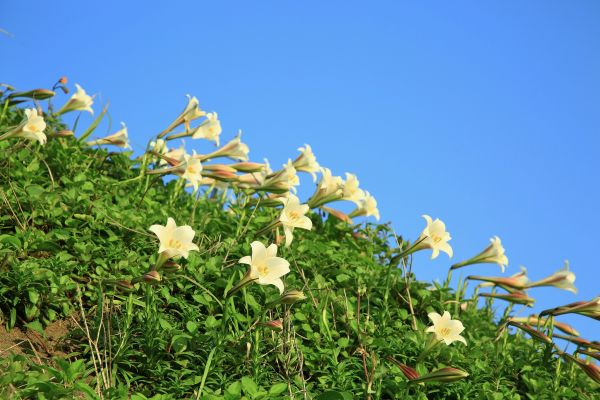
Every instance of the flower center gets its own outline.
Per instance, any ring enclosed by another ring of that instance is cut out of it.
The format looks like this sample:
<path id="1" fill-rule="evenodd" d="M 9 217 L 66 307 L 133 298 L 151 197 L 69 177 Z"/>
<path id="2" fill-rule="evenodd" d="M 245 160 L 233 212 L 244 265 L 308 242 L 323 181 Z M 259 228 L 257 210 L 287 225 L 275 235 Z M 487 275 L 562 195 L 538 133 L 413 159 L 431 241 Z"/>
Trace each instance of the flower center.
<path id="1" fill-rule="evenodd" d="M 179 241 L 175 239 L 170 239 L 167 244 L 168 244 L 168 247 L 173 248 L 178 250 L 182 248 L 182 243 Z"/>
<path id="2" fill-rule="evenodd" d="M 38 131 L 38 130 L 35 124 L 33 123 L 31 123 L 27 125 L 26 128 L 29 131 Z"/>
<path id="3" fill-rule="evenodd" d="M 436 244 L 440 242 L 441 240 L 442 242 L 442 237 L 434 235 L 430 237 L 433 242 L 434 243 Z"/>
<path id="4" fill-rule="evenodd" d="M 439 334 L 442 336 L 448 336 L 450 334 L 451 330 L 447 327 L 444 327 L 439 330 Z"/>
<path id="5" fill-rule="evenodd" d="M 258 272 L 259 276 L 263 277 L 263 276 L 267 275 L 268 271 L 268 268 L 266 264 L 261 264 L 256 267 Z"/>
<path id="6" fill-rule="evenodd" d="M 299 212 L 295 211 L 289 211 L 288 214 L 288 218 L 289 216 L 290 220 L 297 220 L 301 217 L 300 216 Z"/>

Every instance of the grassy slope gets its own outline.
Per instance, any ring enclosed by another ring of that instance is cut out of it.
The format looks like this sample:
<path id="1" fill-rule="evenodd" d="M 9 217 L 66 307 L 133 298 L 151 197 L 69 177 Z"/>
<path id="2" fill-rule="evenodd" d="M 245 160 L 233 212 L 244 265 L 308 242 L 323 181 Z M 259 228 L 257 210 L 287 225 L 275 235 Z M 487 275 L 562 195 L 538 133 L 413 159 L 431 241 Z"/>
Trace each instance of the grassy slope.
<path id="1" fill-rule="evenodd" d="M 187 193 L 176 193 L 176 184 L 153 180 L 145 192 L 145 180 L 126 181 L 139 173 L 127 154 L 85 148 L 73 138 L 50 139 L 46 146 L 14 140 L 0 142 L 0 316 L 5 325 L 38 330 L 55 320 L 72 317 L 83 326 L 82 309 L 92 337 L 98 337 L 98 347 L 104 368 L 95 367 L 89 340 L 81 329 L 73 328 L 64 342 L 65 357 L 52 357 L 48 354 L 0 355 L 0 398 L 70 398 L 88 393 L 91 398 L 99 381 L 106 398 L 148 397 L 180 399 L 195 395 L 205 375 L 203 398 L 240 399 L 240 392 L 248 398 L 312 397 L 328 390 L 350 393 L 353 398 L 366 398 L 369 385 L 373 398 L 474 399 L 566 398 L 583 399 L 599 395 L 596 385 L 580 371 L 556 359 L 546 346 L 521 335 L 503 334 L 498 341 L 493 308 L 459 310 L 454 292 L 429 288 L 426 282 L 413 282 L 410 287 L 419 330 L 411 330 L 411 318 L 405 298 L 405 282 L 400 269 L 390 267 L 389 230 L 383 225 L 349 226 L 313 213 L 314 230 L 297 232 L 292 246 L 279 252 L 292 263 L 292 271 L 286 278 L 286 287 L 304 289 L 309 299 L 284 309 L 281 305 L 269 311 L 262 320 L 284 318 L 284 332 L 273 332 L 263 328 L 248 329 L 261 314 L 262 305 L 277 297 L 275 287 L 252 285 L 229 299 L 228 323 L 224 323 L 223 292 L 242 276 L 244 268 L 235 261 L 250 253 L 250 242 L 257 239 L 267 244 L 274 238 L 253 235 L 277 215 L 275 209 L 233 207 L 226 213 L 218 200 L 202 197 L 196 202 Z M 130 294 L 114 288 L 106 280 L 131 278 L 144 273 L 155 259 L 158 241 L 147 229 L 152 224 L 164 224 L 169 216 L 194 228 L 200 252 L 191 254 L 180 272 L 163 276 L 163 282 L 155 286 L 141 284 Z M 387 355 L 414 367 L 426 340 L 427 312 L 448 310 L 465 324 L 466 347 L 459 343 L 441 347 L 417 365 L 420 373 L 448 365 L 468 371 L 469 378 L 449 384 L 409 385 L 397 366 L 386 360 Z M 11 108 L 0 123 L 0 133 L 21 119 Z M 50 129 L 59 129 L 58 121 Z"/>

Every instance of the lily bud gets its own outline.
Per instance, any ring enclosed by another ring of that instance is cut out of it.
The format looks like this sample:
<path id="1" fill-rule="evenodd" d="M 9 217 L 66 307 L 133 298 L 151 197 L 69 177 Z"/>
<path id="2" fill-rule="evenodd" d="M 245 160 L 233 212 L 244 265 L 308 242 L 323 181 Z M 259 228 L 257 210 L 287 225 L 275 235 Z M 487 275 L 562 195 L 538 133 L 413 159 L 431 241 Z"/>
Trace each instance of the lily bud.
<path id="1" fill-rule="evenodd" d="M 263 322 L 256 324 L 259 326 L 264 327 L 270 329 L 274 331 L 283 331 L 283 325 L 282 320 L 273 320 L 271 321 Z"/>
<path id="2" fill-rule="evenodd" d="M 540 313 L 540 316 L 547 315 L 560 315 L 570 313 L 575 313 L 589 317 L 600 321 L 600 296 L 590 301 L 583 301 L 571 303 L 569 304 L 551 309 L 545 310 Z"/>
<path id="3" fill-rule="evenodd" d="M 294 303 L 302 301 L 306 299 L 306 297 L 303 292 L 295 289 L 292 289 L 285 292 L 280 296 L 279 303 L 284 304 L 294 304 Z"/>
<path id="4" fill-rule="evenodd" d="M 523 324 L 520 323 L 513 320 L 509 320 L 506 324 L 511 325 L 528 333 L 534 338 L 535 338 L 543 342 L 548 344 L 552 343 L 552 339 L 543 333 L 535 329 L 529 325 Z"/>
<path id="5" fill-rule="evenodd" d="M 541 325 L 545 325 L 549 319 L 545 318 L 540 318 L 534 315 L 527 317 L 514 317 L 510 320 L 523 323 L 533 326 Z M 574 328 L 570 325 L 562 322 L 557 321 L 553 321 L 553 326 L 561 331 L 573 336 L 580 336 L 580 333 Z"/>
<path id="6" fill-rule="evenodd" d="M 353 223 L 352 219 L 346 214 L 344 212 L 325 206 L 321 206 L 320 208 L 328 213 L 341 221 L 351 224 Z"/>
<path id="7" fill-rule="evenodd" d="M 34 89 L 29 91 L 19 92 L 14 92 L 9 95 L 8 94 L 8 98 L 30 98 L 36 100 L 44 100 L 55 96 L 55 92 L 50 90 L 44 89 Z"/>
<path id="8" fill-rule="evenodd" d="M 160 274 L 156 271 L 152 271 L 145 273 L 142 277 L 143 281 L 147 283 L 154 284 L 161 282 L 162 279 Z"/>
<path id="9" fill-rule="evenodd" d="M 536 300 L 530 297 L 526 293 L 522 292 L 515 292 L 509 294 L 487 293 L 481 293 L 480 295 L 484 297 L 496 298 L 504 300 L 512 303 L 525 305 L 529 307 L 532 307 Z"/>
<path id="10" fill-rule="evenodd" d="M 414 369 L 404 364 L 389 356 L 385 358 L 395 364 L 409 381 L 412 381 L 419 378 L 420 376 L 418 372 Z"/>
<path id="11" fill-rule="evenodd" d="M 134 285 L 129 281 L 127 280 L 119 280 L 117 281 L 105 281 L 105 284 L 111 285 L 118 289 L 128 293 L 133 292 L 135 289 Z"/>
<path id="12" fill-rule="evenodd" d="M 600 342 L 594 341 L 590 341 L 586 339 L 578 337 L 571 336 L 558 334 L 554 333 L 553 336 L 554 337 L 572 342 L 572 343 L 576 344 L 581 347 L 585 348 L 589 348 L 597 350 L 600 350 Z"/>
<path id="13" fill-rule="evenodd" d="M 573 362 L 589 376 L 593 380 L 600 385 L 600 367 L 599 367 L 593 363 L 588 363 L 578 357 L 574 357 L 568 354 L 564 353 L 562 354 Z"/>
<path id="14" fill-rule="evenodd" d="M 258 163 L 254 162 L 238 162 L 240 163 L 235 163 L 230 165 L 230 167 L 234 168 L 236 171 L 241 172 L 251 173 L 256 172 L 262 172 L 266 169 L 265 164 Z"/>
<path id="15" fill-rule="evenodd" d="M 69 137 L 74 136 L 74 132 L 70 130 L 61 130 L 49 134 L 49 136 L 54 137 Z"/>
<path id="16" fill-rule="evenodd" d="M 417 383 L 424 382 L 438 382 L 447 383 L 456 381 L 468 377 L 469 375 L 468 373 L 459 369 L 451 367 L 445 367 L 421 376 L 418 378 L 412 380 L 411 382 Z"/>
<path id="17" fill-rule="evenodd" d="M 170 260 L 168 261 L 167 261 L 161 266 L 161 270 L 166 273 L 171 273 L 178 272 L 183 267 L 177 263 Z"/>
<path id="18" fill-rule="evenodd" d="M 478 280 L 491 283 L 504 289 L 510 292 L 520 291 L 528 287 L 529 280 L 526 274 L 527 272 L 525 268 L 521 266 L 521 272 L 515 274 L 510 277 L 491 277 L 473 276 L 469 276 L 465 279 L 472 280 Z"/>

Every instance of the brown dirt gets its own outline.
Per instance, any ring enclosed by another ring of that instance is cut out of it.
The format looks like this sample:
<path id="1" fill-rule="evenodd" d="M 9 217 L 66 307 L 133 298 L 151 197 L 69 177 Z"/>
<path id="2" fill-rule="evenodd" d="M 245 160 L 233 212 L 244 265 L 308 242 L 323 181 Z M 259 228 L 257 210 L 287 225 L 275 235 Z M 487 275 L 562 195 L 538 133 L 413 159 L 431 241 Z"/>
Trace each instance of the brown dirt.
<path id="1" fill-rule="evenodd" d="M 75 329 L 75 324 L 69 319 L 65 319 L 52 322 L 45 330 L 43 336 L 34 331 L 16 327 L 8 332 L 4 326 L 0 326 L 0 357 L 6 357 L 9 353 L 19 354 L 27 354 L 32 355 L 36 358 L 44 358 L 56 356 L 65 355 L 64 350 L 67 344 L 65 340 L 69 332 Z"/>

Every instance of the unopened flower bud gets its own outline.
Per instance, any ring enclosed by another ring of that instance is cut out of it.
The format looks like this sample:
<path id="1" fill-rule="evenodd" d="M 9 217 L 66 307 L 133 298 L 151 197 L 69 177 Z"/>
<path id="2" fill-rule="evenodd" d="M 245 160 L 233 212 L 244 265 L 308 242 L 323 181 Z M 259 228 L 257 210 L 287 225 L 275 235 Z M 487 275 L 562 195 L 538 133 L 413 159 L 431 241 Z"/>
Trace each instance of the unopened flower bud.
<path id="1" fill-rule="evenodd" d="M 440 382 L 447 383 L 456 381 L 468 377 L 469 375 L 468 373 L 459 369 L 451 367 L 445 367 L 421 376 L 411 381 L 416 383 L 425 382 Z"/>
<path id="2" fill-rule="evenodd" d="M 279 300 L 280 304 L 293 304 L 297 302 L 302 301 L 306 299 L 306 297 L 303 292 L 298 290 L 293 289 L 287 291 L 282 294 Z"/>
<path id="3" fill-rule="evenodd" d="M 146 273 L 142 276 L 142 280 L 147 283 L 154 284 L 159 283 L 162 279 L 160 274 L 156 271 L 151 271 Z"/>
<path id="4" fill-rule="evenodd" d="M 166 273 L 172 273 L 177 272 L 182 269 L 181 265 L 178 264 L 170 260 L 169 259 L 161 268 L 161 270 Z"/>
<path id="5" fill-rule="evenodd" d="M 283 329 L 283 324 L 281 320 L 271 320 L 273 321 L 262 322 L 257 325 L 263 327 L 270 329 L 274 331 L 282 331 Z"/>

